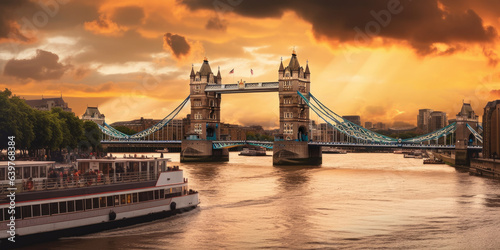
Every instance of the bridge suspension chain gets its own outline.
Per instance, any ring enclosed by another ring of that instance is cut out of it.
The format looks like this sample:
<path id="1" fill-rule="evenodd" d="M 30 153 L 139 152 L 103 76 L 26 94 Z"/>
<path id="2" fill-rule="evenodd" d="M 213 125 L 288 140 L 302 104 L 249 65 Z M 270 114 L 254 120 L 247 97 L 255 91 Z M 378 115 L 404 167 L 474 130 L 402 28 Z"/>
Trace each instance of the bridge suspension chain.
<path id="1" fill-rule="evenodd" d="M 298 94 L 305 102 L 317 115 L 331 126 L 340 132 L 358 139 L 378 143 L 386 143 L 393 144 L 398 142 L 398 140 L 372 131 L 362 127 L 348 120 L 337 114 L 322 103 L 313 95 L 309 92 L 309 96 L 313 101 L 307 99 L 302 93 L 298 92 Z M 420 143 L 426 141 L 435 140 L 454 132 L 456 129 L 456 122 L 445 127 L 422 136 L 401 140 L 404 143 Z"/>
<path id="2" fill-rule="evenodd" d="M 476 139 L 482 143 L 483 143 L 483 137 L 468 124 L 466 124 L 467 127 L 475 137 Z"/>
<path id="3" fill-rule="evenodd" d="M 169 114 L 156 124 L 148 128 L 133 135 L 129 135 L 122 133 L 106 123 L 104 123 L 104 126 L 97 124 L 101 131 L 105 134 L 114 138 L 122 140 L 136 140 L 147 136 L 151 134 L 156 132 L 168 124 L 171 120 L 175 118 L 178 113 L 182 110 L 189 100 L 191 96 L 189 96 Z"/>

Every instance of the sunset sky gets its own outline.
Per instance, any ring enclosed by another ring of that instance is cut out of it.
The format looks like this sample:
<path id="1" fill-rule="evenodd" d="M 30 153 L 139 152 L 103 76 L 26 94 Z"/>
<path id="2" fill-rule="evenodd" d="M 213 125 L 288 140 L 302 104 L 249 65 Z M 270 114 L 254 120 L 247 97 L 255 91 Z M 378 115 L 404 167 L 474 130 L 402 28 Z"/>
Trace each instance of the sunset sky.
<path id="1" fill-rule="evenodd" d="M 302 67 L 308 60 L 311 73 L 311 93 L 340 115 L 360 115 L 363 121 L 392 123 L 398 121 L 416 124 L 417 109 L 426 108 L 448 112 L 448 118 L 454 118 L 464 100 L 471 103 L 476 112 L 481 116 L 486 102 L 500 98 L 499 43 L 500 17 L 500 0 L 372 0 L 326 1 L 174 0 L 129 1 L 77 0 L 1 0 L 0 8 L 0 88 L 7 88 L 26 99 L 63 96 L 79 117 L 87 106 L 98 106 L 108 123 L 139 118 L 163 118 L 189 94 L 189 77 L 192 63 L 198 71 L 205 55 L 215 73 L 220 65 L 223 84 L 242 79 L 248 82 L 277 81 L 280 58 L 287 64 L 294 46 Z M 275 128 L 278 124 L 278 93 L 222 95 L 222 122 Z M 228 73 L 234 68 L 234 76 Z"/>

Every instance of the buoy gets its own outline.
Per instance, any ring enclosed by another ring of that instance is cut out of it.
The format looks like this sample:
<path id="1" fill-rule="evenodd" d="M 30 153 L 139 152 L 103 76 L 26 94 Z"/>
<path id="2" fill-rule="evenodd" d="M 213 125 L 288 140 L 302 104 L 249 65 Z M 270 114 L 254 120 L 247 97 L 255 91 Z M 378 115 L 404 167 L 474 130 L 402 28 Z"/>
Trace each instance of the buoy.
<path id="1" fill-rule="evenodd" d="M 174 202 L 173 201 L 170 205 L 171 212 L 172 210 L 173 212 L 176 208 L 176 203 Z"/>
<path id="2" fill-rule="evenodd" d="M 111 210 L 109 214 L 109 220 L 111 221 L 115 220 L 117 215 L 116 214 L 115 212 Z"/>

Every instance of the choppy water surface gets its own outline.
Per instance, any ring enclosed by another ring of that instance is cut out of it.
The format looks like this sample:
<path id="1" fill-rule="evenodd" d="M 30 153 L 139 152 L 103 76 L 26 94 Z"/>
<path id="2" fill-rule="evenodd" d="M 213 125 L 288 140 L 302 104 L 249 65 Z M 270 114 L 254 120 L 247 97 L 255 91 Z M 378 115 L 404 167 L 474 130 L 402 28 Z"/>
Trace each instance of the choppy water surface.
<path id="1" fill-rule="evenodd" d="M 205 164 L 179 164 L 179 154 L 165 154 L 173 159 L 175 165 L 179 165 L 183 168 L 192 188 L 200 192 L 201 205 L 193 211 L 157 221 L 80 237 L 68 238 L 33 246 L 34 248 L 77 249 L 138 249 L 157 248 L 161 249 L 276 248 L 400 248 L 453 249 L 500 249 L 500 243 L 500 181 L 470 176 L 445 165 L 423 165 L 421 159 L 404 159 L 403 155 L 387 154 L 363 154 L 323 155 L 323 165 L 319 167 L 272 167 L 272 157 L 246 157 L 231 153 L 229 163 Z"/>

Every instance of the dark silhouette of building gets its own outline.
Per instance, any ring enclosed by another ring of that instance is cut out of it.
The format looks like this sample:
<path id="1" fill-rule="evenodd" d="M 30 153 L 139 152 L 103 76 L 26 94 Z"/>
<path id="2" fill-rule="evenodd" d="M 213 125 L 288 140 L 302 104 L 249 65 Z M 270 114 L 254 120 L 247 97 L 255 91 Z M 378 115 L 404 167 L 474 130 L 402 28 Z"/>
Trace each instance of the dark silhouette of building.
<path id="1" fill-rule="evenodd" d="M 421 109 L 420 108 L 419 113 L 417 116 L 417 127 L 420 131 L 425 132 L 429 132 L 429 126 L 431 115 L 431 113 L 434 111 L 431 109 Z"/>
<path id="2" fill-rule="evenodd" d="M 484 109 L 483 122 L 483 158 L 494 158 L 496 159 L 500 157 L 500 100 L 495 100 L 487 104 Z"/>
<path id="3" fill-rule="evenodd" d="M 361 126 L 361 121 L 360 116 L 355 115 L 352 115 L 348 116 L 343 116 L 341 117 L 357 125 Z"/>
<path id="4" fill-rule="evenodd" d="M 68 107 L 68 103 L 65 102 L 62 97 L 56 98 L 46 98 L 30 100 L 25 100 L 26 103 L 33 108 L 39 110 L 45 111 L 49 111 L 53 108 L 59 107 L 68 112 L 72 112 L 72 109 Z"/>

